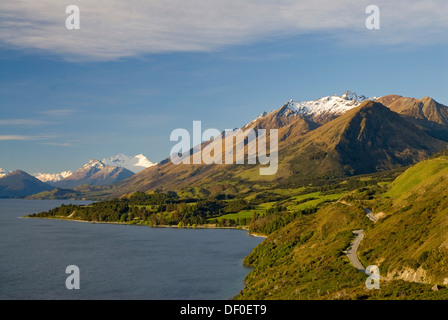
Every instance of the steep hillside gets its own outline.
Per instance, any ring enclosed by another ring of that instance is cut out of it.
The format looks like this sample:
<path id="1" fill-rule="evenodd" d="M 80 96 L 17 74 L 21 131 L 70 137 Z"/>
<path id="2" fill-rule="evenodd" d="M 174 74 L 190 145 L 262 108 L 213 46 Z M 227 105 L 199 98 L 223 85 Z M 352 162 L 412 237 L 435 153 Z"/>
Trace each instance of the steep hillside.
<path id="1" fill-rule="evenodd" d="M 336 119 L 309 133 L 292 148 L 285 150 L 285 161 L 290 163 L 292 174 L 304 177 L 333 176 L 353 175 L 388 170 L 400 166 L 410 165 L 426 158 L 432 154 L 446 148 L 446 143 L 436 139 L 423 132 L 407 121 L 378 102 L 366 101 L 358 107 L 353 109 Z"/>
<path id="2" fill-rule="evenodd" d="M 444 284 L 448 284 L 448 212 L 448 191 L 445 187 L 448 183 L 448 157 L 440 157 L 422 162 L 410 168 L 395 180 L 389 191 L 384 194 L 383 199 L 376 200 L 384 203 L 380 207 L 383 212 L 377 224 L 367 234 L 360 248 L 361 256 L 370 263 L 378 265 L 389 278 L 398 278 L 413 281 Z"/>
<path id="3" fill-rule="evenodd" d="M 244 263 L 255 268 L 246 278 L 246 287 L 237 298 L 242 299 L 302 299 L 337 298 L 339 289 L 360 287 L 365 277 L 350 265 L 343 252 L 349 245 L 352 239 L 352 230 L 366 228 L 369 222 L 359 207 L 350 207 L 337 203 L 320 210 L 316 214 L 303 216 L 271 235 L 255 249 L 250 255 L 245 258 Z"/>

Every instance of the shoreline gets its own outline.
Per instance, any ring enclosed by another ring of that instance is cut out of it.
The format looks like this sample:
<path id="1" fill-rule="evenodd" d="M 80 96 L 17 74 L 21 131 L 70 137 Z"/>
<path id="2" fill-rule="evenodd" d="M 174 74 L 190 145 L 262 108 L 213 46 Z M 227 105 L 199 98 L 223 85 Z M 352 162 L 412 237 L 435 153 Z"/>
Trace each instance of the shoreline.
<path id="1" fill-rule="evenodd" d="M 156 228 L 162 228 L 185 229 L 228 229 L 243 230 L 248 232 L 248 235 L 255 237 L 267 238 L 267 236 L 262 234 L 254 233 L 249 232 L 248 227 L 215 227 L 217 226 L 212 224 L 200 225 L 196 225 L 195 227 L 189 226 L 191 227 L 184 226 L 180 227 L 176 225 L 160 225 L 154 226 L 138 224 L 135 224 L 123 222 L 93 221 L 82 220 L 76 219 L 58 218 L 50 217 L 32 217 L 24 216 L 18 218 L 37 219 L 44 219 L 55 220 L 70 221 L 87 223 L 98 224 L 109 224 L 128 225 L 132 225 L 145 227 Z"/>

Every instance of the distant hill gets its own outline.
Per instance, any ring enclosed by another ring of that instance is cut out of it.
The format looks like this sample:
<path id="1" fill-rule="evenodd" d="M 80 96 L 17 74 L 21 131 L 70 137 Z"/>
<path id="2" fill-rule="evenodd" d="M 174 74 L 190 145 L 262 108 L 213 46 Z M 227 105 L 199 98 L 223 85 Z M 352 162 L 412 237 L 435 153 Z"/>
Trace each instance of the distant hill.
<path id="1" fill-rule="evenodd" d="M 32 176 L 25 172 L 20 170 L 16 170 L 0 179 L 0 198 L 19 198 L 24 197 L 40 192 L 44 191 L 48 191 L 55 188 L 47 184 Z"/>
<path id="2" fill-rule="evenodd" d="M 55 188 L 49 191 L 45 191 L 37 193 L 31 195 L 26 197 L 28 199 L 44 200 L 63 199 L 70 199 L 83 200 L 87 199 L 96 201 L 101 198 L 106 194 L 110 194 L 109 190 L 110 186 L 82 185 L 72 189 Z"/>
<path id="3" fill-rule="evenodd" d="M 54 189 L 33 194 L 27 197 L 27 199 L 43 200 L 66 199 L 77 199 L 81 198 L 80 194 L 74 190 L 72 189 L 66 189 L 54 188 Z"/>

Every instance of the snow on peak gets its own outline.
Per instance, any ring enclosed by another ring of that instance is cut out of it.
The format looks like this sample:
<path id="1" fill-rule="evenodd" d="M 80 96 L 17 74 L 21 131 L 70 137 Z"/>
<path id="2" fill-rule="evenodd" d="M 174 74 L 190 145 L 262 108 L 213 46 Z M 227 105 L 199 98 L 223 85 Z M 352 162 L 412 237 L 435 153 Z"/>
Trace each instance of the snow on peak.
<path id="1" fill-rule="evenodd" d="M 358 101 L 361 103 L 366 100 L 373 100 L 377 98 L 375 97 L 373 97 L 371 98 L 364 95 L 358 95 L 354 92 L 350 90 L 348 90 L 340 97 L 346 100 L 357 101 Z"/>
<path id="2" fill-rule="evenodd" d="M 32 175 L 43 182 L 57 182 L 71 175 L 73 173 L 70 171 L 62 171 L 64 172 L 54 174 L 48 173 L 36 173 Z"/>
<path id="3" fill-rule="evenodd" d="M 113 166 L 123 167 L 135 173 L 142 171 L 144 169 L 156 165 L 148 160 L 142 153 L 132 157 L 121 153 L 116 155 L 106 159 L 106 158 L 102 160 L 102 163 Z"/>
<path id="4" fill-rule="evenodd" d="M 291 110 L 298 114 L 302 115 L 311 116 L 317 116 L 329 114 L 334 115 L 340 115 L 351 109 L 356 107 L 366 100 L 373 100 L 376 98 L 368 98 L 363 95 L 357 95 L 354 91 L 348 90 L 341 96 L 336 95 L 323 97 L 319 99 L 312 101 L 308 101 L 298 102 L 291 100 L 287 103 L 287 107 Z"/>
<path id="5" fill-rule="evenodd" d="M 104 163 L 96 159 L 90 159 L 88 163 L 83 166 L 83 168 L 96 168 L 100 169 L 106 166 Z"/>
<path id="6" fill-rule="evenodd" d="M 145 168 L 150 167 L 154 165 L 156 165 L 150 161 L 142 154 L 139 154 L 134 157 L 138 159 L 137 165 L 136 163 L 135 166 L 139 166 Z"/>
<path id="7" fill-rule="evenodd" d="M 2 168 L 0 168 L 0 178 L 1 178 L 9 174 L 10 172 L 6 170 L 5 170 Z"/>

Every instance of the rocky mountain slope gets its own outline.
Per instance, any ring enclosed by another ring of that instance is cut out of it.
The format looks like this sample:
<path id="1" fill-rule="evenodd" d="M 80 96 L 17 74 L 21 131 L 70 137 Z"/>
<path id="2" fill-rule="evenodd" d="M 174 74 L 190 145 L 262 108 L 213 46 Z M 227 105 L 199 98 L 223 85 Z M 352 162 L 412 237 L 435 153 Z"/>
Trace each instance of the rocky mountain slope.
<path id="1" fill-rule="evenodd" d="M 448 107 L 439 103 L 430 97 L 425 97 L 419 100 L 414 98 L 398 96 L 399 95 L 389 95 L 378 99 L 378 102 L 382 103 L 388 107 L 393 111 L 398 113 L 421 129 L 434 137 L 448 141 Z"/>

